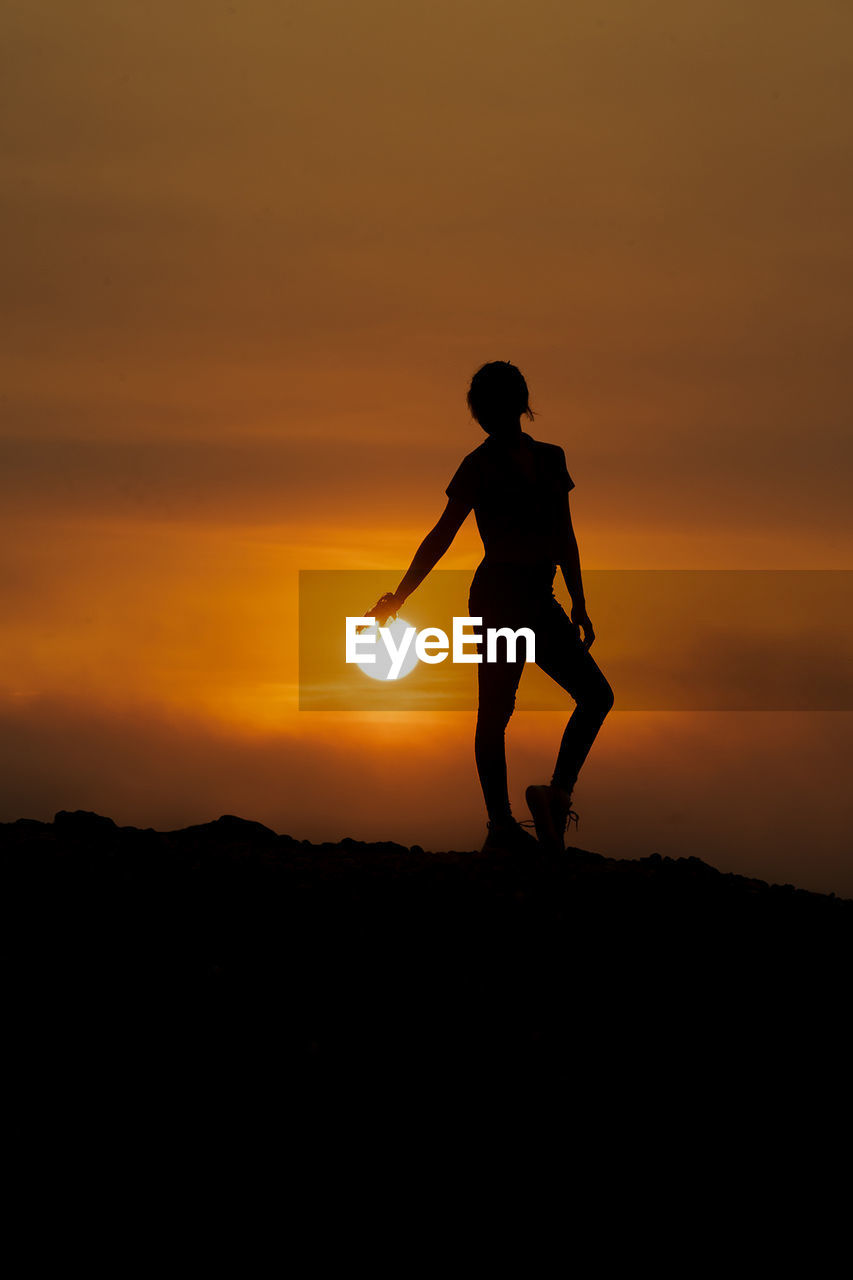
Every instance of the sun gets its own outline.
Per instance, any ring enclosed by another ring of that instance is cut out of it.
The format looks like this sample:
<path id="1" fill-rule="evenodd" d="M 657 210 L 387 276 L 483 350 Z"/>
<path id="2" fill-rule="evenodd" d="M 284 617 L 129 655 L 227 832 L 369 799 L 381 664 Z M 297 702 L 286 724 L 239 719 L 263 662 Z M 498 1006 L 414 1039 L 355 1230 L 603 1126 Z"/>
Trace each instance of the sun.
<path id="1" fill-rule="evenodd" d="M 371 664 L 363 661 L 358 661 L 359 668 L 369 677 L 376 680 L 387 681 L 391 667 L 392 660 L 387 648 L 378 636 L 376 624 L 374 621 L 370 626 L 365 628 L 364 635 L 373 635 L 377 637 L 376 642 L 372 649 L 375 656 L 375 662 Z M 418 659 L 413 642 L 405 655 L 396 680 L 402 679 L 418 665 Z M 388 626 L 396 646 L 400 646 L 407 628 L 411 625 L 399 617 Z"/>

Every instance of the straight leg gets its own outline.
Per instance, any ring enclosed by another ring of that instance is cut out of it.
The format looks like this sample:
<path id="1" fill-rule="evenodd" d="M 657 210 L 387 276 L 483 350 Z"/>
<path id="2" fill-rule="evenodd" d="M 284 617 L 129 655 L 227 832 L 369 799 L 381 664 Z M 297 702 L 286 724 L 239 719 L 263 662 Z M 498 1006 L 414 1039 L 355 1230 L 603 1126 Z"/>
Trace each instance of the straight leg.
<path id="1" fill-rule="evenodd" d="M 475 759 L 489 819 L 493 823 L 502 823 L 512 819 L 508 794 L 505 746 L 505 732 L 514 708 L 517 689 L 524 665 L 522 660 L 512 662 L 479 663 L 478 670 L 479 703 L 475 739 Z"/>

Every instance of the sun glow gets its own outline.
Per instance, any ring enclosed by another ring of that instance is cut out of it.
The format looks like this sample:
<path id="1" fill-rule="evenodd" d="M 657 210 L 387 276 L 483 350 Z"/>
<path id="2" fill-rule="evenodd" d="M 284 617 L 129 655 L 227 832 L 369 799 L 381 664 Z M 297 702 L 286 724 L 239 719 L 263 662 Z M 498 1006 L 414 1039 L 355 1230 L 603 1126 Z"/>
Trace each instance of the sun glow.
<path id="1" fill-rule="evenodd" d="M 371 626 L 365 628 L 365 636 L 376 636 L 377 642 L 372 648 L 376 661 L 372 663 L 358 659 L 358 664 L 362 671 L 372 679 L 384 681 L 388 681 L 392 666 L 392 658 L 386 646 L 380 642 L 375 621 Z M 401 679 L 410 673 L 419 663 L 414 644 L 410 644 L 395 678 Z M 387 626 L 395 645 L 399 648 L 410 625 L 399 617 Z"/>

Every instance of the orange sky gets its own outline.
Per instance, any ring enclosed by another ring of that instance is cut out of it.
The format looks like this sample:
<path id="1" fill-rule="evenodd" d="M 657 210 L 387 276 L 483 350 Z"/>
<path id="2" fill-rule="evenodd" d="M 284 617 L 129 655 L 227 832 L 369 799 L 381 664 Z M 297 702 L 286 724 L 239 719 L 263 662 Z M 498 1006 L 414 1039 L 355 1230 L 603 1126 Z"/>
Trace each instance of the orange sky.
<path id="1" fill-rule="evenodd" d="M 483 439 L 463 404 L 468 379 L 485 359 L 511 359 L 525 371 L 539 416 L 531 432 L 565 447 L 584 568 L 851 568 L 850 470 L 853 12 L 836 2 L 588 3 L 382 2 L 25 2 L 8 4 L 4 39 L 2 340 L 0 709 L 6 722 L 0 820 L 85 806 L 140 825 L 184 824 L 235 811 L 304 837 L 376 836 L 467 847 L 483 835 L 467 715 L 336 716 L 296 711 L 296 580 L 300 568 L 371 569 L 404 565 L 443 505 L 443 489 L 461 457 Z M 582 842 L 605 853 L 701 853 L 719 866 L 853 894 L 846 781 L 853 731 L 849 714 L 619 714 L 604 729 L 576 792 Z M 510 730 L 510 764 L 516 801 L 529 777 L 549 770 L 561 723 L 553 713 L 525 713 Z M 473 569 L 479 545 L 470 519 L 442 566 Z M 615 638 L 599 633 L 595 651 L 602 665 Z"/>

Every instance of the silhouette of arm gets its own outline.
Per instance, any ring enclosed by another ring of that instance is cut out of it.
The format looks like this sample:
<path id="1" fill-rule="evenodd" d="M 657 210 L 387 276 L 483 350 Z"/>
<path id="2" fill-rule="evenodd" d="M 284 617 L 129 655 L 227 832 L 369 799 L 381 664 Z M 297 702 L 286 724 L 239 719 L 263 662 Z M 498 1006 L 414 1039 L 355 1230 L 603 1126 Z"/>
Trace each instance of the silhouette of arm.
<path id="1" fill-rule="evenodd" d="M 472 503 L 458 498 L 449 498 L 446 508 L 438 522 L 424 539 L 416 552 L 411 564 L 395 593 L 385 593 L 366 616 L 375 617 L 379 626 L 385 626 L 388 618 L 396 615 L 406 600 L 421 583 L 450 546 L 456 534 L 472 508 Z"/>
<path id="2" fill-rule="evenodd" d="M 572 524 L 568 494 L 566 493 L 564 503 L 562 550 L 558 563 L 572 601 L 571 620 L 575 625 L 583 628 L 583 644 L 588 650 L 595 637 L 592 625 L 587 614 L 577 539 Z"/>
<path id="3" fill-rule="evenodd" d="M 411 564 L 394 594 L 395 612 L 422 582 L 449 548 L 455 536 L 471 509 L 471 505 L 457 498 L 450 498 L 440 519 L 424 539 L 416 552 Z"/>
<path id="4" fill-rule="evenodd" d="M 571 521 L 571 517 L 568 508 L 568 498 L 566 498 L 566 527 L 563 540 L 563 548 L 559 563 L 566 585 L 574 605 L 584 605 L 585 601 L 578 545 Z"/>

